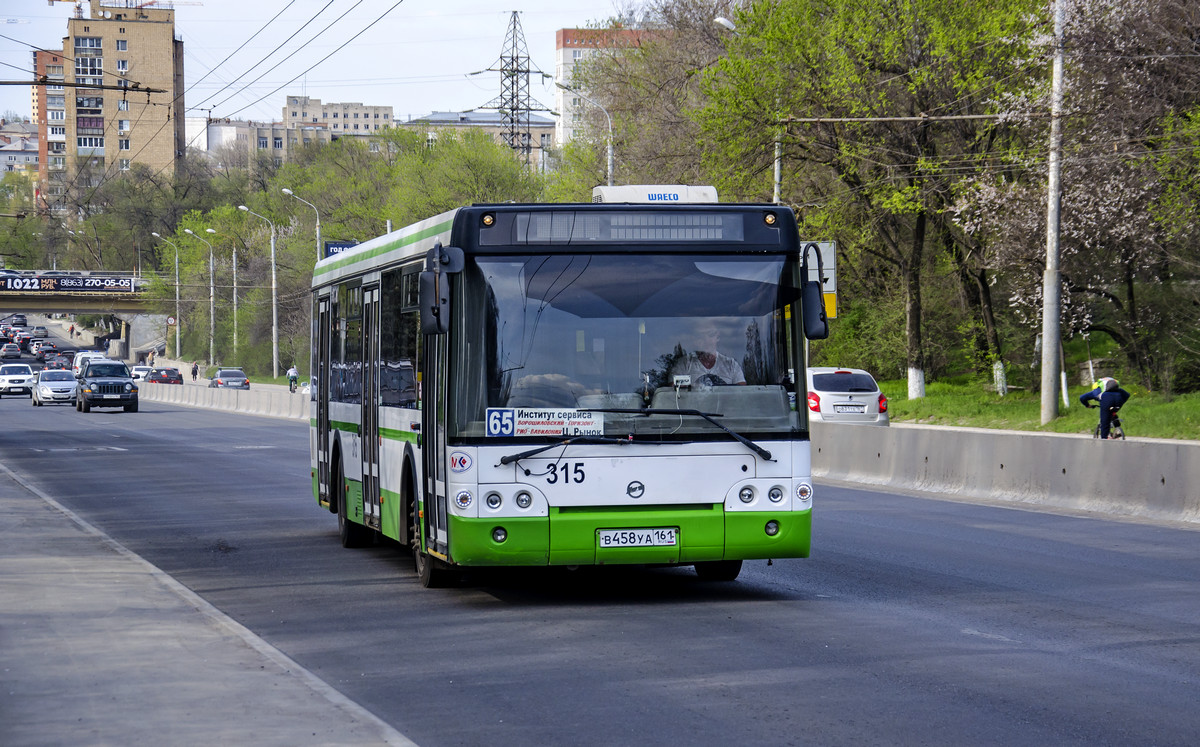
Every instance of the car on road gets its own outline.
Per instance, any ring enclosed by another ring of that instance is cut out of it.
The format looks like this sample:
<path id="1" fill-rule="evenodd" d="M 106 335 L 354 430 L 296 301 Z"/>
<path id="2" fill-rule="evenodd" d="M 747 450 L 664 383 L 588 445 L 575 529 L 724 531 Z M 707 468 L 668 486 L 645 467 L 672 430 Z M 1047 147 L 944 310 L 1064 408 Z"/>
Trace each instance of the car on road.
<path id="1" fill-rule="evenodd" d="M 76 410 L 87 413 L 94 407 L 123 407 L 126 412 L 138 412 L 138 387 L 125 364 L 120 361 L 101 358 L 91 358 L 84 361 L 81 371 L 75 377 L 78 383 L 76 402 Z"/>
<path id="2" fill-rule="evenodd" d="M 183 377 L 179 370 L 175 368 L 155 368 L 146 376 L 146 381 L 150 383 L 183 384 Z"/>
<path id="3" fill-rule="evenodd" d="M 38 325 L 33 327 L 31 332 L 34 337 L 44 338 L 49 336 L 49 332 L 45 326 Z"/>
<path id="4" fill-rule="evenodd" d="M 807 371 L 807 403 L 810 421 L 819 422 L 889 426 L 889 419 L 886 397 L 871 374 L 861 369 L 826 367 L 809 367 Z"/>
<path id="5" fill-rule="evenodd" d="M 153 366 L 141 365 L 134 365 L 131 370 L 131 374 L 134 379 L 139 381 L 145 379 L 148 374 L 153 370 Z"/>
<path id="6" fill-rule="evenodd" d="M 26 327 L 28 324 L 25 314 L 13 314 L 9 320 L 9 324 L 14 327 Z"/>
<path id="7" fill-rule="evenodd" d="M 82 366 L 87 360 L 91 359 L 106 358 L 105 354 L 96 350 L 80 350 L 75 353 L 72 363 L 72 370 L 74 374 L 78 375 L 81 371 Z"/>
<path id="8" fill-rule="evenodd" d="M 44 361 L 48 358 L 58 355 L 57 345 L 53 341 L 43 340 L 37 347 L 35 354 L 35 358 L 40 361 Z"/>
<path id="9" fill-rule="evenodd" d="M 250 389 L 250 383 L 243 371 L 239 368 L 219 368 L 215 375 L 210 378 L 209 388 L 229 388 Z"/>
<path id="10" fill-rule="evenodd" d="M 0 366 L 0 396 L 19 394 L 27 396 L 31 393 L 35 376 L 29 364 L 6 364 Z"/>
<path id="11" fill-rule="evenodd" d="M 15 343 L 6 343 L 0 351 L 0 358 L 14 358 L 21 359 L 21 351 L 19 346 Z"/>
<path id="12" fill-rule="evenodd" d="M 71 371 L 72 358 L 59 354 L 47 358 L 44 362 L 44 368 L 54 370 L 64 370 Z"/>
<path id="13" fill-rule="evenodd" d="M 32 393 L 32 406 L 42 406 L 48 403 L 73 403 L 76 395 L 77 383 L 74 376 L 67 370 L 44 369 L 37 374 Z"/>

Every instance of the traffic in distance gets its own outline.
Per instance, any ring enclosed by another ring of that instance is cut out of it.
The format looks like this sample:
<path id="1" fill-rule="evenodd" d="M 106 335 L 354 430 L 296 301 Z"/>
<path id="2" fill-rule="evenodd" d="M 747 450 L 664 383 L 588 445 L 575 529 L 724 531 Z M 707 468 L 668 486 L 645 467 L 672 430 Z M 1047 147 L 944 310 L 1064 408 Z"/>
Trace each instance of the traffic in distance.
<path id="1" fill-rule="evenodd" d="M 53 334 L 45 325 L 30 325 L 26 314 L 14 313 L 0 321 L 0 398 L 13 397 L 28 398 L 34 407 L 56 404 L 73 405 L 79 412 L 89 412 L 94 408 L 119 408 L 130 413 L 138 411 L 139 380 L 182 384 L 182 377 L 176 369 L 152 368 L 136 378 L 124 361 L 108 359 L 107 352 L 96 349 L 81 349 L 72 344 L 72 340 Z"/>

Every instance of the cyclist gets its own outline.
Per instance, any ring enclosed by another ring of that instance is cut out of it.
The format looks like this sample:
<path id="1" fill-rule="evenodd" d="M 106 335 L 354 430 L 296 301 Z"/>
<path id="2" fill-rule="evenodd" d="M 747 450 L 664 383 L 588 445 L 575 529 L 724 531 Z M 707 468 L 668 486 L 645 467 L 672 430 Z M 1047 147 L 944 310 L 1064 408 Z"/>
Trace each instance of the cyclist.
<path id="1" fill-rule="evenodd" d="M 288 370 L 286 375 L 289 383 L 289 388 L 291 392 L 295 392 L 296 390 L 298 379 L 298 372 L 294 364 L 288 369 Z"/>
<path id="2" fill-rule="evenodd" d="M 1106 377 L 1098 381 L 1092 389 L 1080 396 L 1080 402 L 1086 407 L 1095 407 L 1090 402 L 1096 401 L 1101 410 L 1100 417 L 1100 439 L 1108 439 L 1111 425 L 1115 412 L 1127 402 L 1131 395 L 1125 390 L 1121 388 L 1117 379 Z"/>

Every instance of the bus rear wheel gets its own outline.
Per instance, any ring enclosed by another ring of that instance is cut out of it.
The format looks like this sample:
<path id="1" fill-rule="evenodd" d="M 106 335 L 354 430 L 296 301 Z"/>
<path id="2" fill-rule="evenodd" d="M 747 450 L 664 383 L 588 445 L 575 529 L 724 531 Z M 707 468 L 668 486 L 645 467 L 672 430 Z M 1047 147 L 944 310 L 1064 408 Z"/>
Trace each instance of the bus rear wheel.
<path id="1" fill-rule="evenodd" d="M 743 564 L 743 560 L 726 560 L 724 561 L 712 561 L 695 563 L 694 568 L 698 577 L 703 581 L 727 582 L 736 580 L 740 573 Z"/>

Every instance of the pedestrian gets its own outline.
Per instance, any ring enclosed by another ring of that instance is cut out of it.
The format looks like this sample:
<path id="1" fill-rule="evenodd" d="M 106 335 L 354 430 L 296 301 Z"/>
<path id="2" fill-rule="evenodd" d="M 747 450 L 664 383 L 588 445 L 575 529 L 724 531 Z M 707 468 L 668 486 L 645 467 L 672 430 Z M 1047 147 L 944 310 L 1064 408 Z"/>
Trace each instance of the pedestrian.
<path id="1" fill-rule="evenodd" d="M 191 369 L 191 373 L 192 381 L 196 382 L 198 375 L 199 370 L 198 367 L 198 362 L 194 361 Z"/>
<path id="2" fill-rule="evenodd" d="M 147 360 L 147 365 L 154 367 L 155 355 L 156 355 L 154 350 L 152 350 L 148 353 Z"/>

